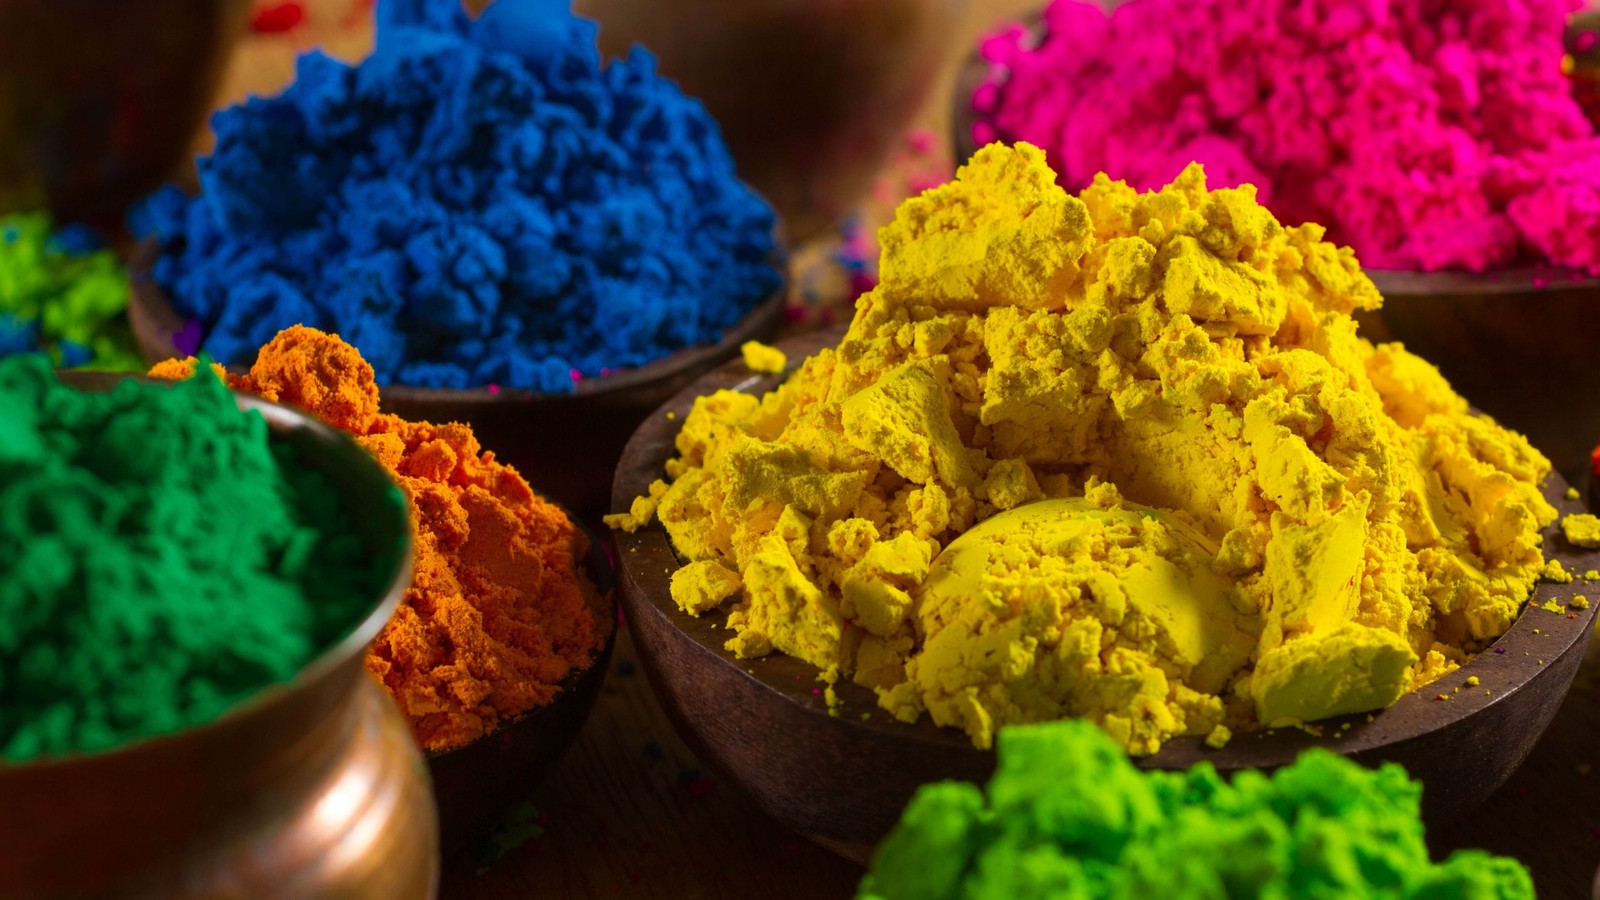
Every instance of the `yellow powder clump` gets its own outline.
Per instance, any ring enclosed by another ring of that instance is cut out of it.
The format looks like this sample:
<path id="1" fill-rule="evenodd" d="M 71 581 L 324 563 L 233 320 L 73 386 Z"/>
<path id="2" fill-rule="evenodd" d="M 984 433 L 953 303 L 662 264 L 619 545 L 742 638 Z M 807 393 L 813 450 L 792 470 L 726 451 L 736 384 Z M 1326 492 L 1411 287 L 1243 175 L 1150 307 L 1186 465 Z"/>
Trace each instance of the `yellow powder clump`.
<path id="1" fill-rule="evenodd" d="M 730 600 L 728 648 L 745 658 L 780 650 L 871 688 L 894 716 L 962 727 L 983 748 L 1001 725 L 1081 715 L 1096 722 L 1132 753 L 1152 753 L 1172 735 L 1210 736 L 1384 707 L 1406 691 L 1449 672 L 1512 622 L 1545 567 L 1539 531 L 1557 516 L 1537 488 L 1550 464 L 1520 436 L 1475 415 L 1435 369 L 1395 344 L 1375 346 L 1358 336 L 1351 313 L 1382 302 L 1348 250 L 1324 243 L 1319 225 L 1284 228 L 1256 202 L 1254 188 L 1209 191 L 1197 165 L 1161 191 L 1142 194 L 1102 176 L 1076 198 L 1061 189 L 1035 147 L 986 147 L 948 184 L 906 202 L 882 233 L 881 284 L 862 298 L 842 343 L 811 358 L 777 390 L 760 397 L 725 391 L 696 400 L 662 481 L 611 524 L 632 530 L 658 518 L 685 560 L 672 590 L 680 605 L 696 613 Z"/>
<path id="2" fill-rule="evenodd" d="M 1574 514 L 1561 517 L 1561 529 L 1568 542 L 1575 546 L 1583 548 L 1600 548 L 1600 518 L 1590 514 Z"/>
<path id="3" fill-rule="evenodd" d="M 745 365 L 753 371 L 772 374 L 781 373 L 787 364 L 786 354 L 777 348 L 757 341 L 748 341 L 741 345 L 740 352 Z"/>

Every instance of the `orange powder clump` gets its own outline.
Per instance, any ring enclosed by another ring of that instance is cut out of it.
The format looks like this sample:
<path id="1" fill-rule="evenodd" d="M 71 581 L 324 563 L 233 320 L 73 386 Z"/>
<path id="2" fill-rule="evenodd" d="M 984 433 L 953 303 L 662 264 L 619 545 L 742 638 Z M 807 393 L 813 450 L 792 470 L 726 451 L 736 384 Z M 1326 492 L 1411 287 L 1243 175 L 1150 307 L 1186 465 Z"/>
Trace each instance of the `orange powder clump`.
<path id="1" fill-rule="evenodd" d="M 351 434 L 393 474 L 409 500 L 415 530 L 414 579 L 392 621 L 376 638 L 366 658 L 367 668 L 394 694 L 425 750 L 457 747 L 494 730 L 502 723 L 551 701 L 565 677 L 592 664 L 612 624 L 595 613 L 594 588 L 578 564 L 589 547 L 585 534 L 558 507 L 538 497 L 515 470 L 481 450 L 469 426 L 408 421 L 379 412 L 379 393 L 371 366 L 337 336 L 298 326 L 282 331 L 262 349 L 247 375 L 223 374 L 231 388 L 302 409 Z M 189 377 L 198 363 L 192 358 L 156 364 L 150 375 L 175 380 Z"/>

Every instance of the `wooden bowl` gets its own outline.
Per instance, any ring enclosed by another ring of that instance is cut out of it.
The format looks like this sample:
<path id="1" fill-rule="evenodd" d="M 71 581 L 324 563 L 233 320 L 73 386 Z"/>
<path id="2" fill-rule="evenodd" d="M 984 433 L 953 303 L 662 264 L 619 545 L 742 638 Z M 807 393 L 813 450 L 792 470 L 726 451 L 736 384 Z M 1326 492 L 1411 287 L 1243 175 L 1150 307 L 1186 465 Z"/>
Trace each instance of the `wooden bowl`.
<path id="1" fill-rule="evenodd" d="M 482 446 L 493 449 L 498 459 L 515 467 L 540 493 L 584 517 L 597 518 L 604 511 L 617 458 L 637 425 L 654 409 L 702 375 L 736 355 L 741 344 L 750 340 L 772 340 L 782 322 L 785 290 L 781 288 L 731 327 L 718 342 L 684 348 L 639 368 L 621 370 L 600 378 L 582 380 L 572 394 L 538 394 L 523 390 L 443 389 L 391 385 L 381 387 L 382 411 L 415 421 L 470 423 Z M 132 257 L 129 320 L 140 352 L 150 364 L 181 355 L 173 342 L 186 324 L 148 273 L 159 250 L 147 240 Z"/>
<path id="2" fill-rule="evenodd" d="M 1568 270 L 1523 268 L 1480 274 L 1457 272 L 1427 273 L 1367 270 L 1386 300 L 1378 313 L 1362 315 L 1362 331 L 1375 340 L 1399 340 L 1410 350 L 1435 364 L 1459 391 L 1500 422 L 1527 435 L 1567 479 L 1580 483 L 1588 467 L 1589 452 L 1600 438 L 1600 372 L 1593 360 L 1591 333 L 1600 316 L 1600 278 Z"/>
<path id="3" fill-rule="evenodd" d="M 936 727 L 926 715 L 914 724 L 900 723 L 878 707 L 873 692 L 849 682 L 836 686 L 843 706 L 832 716 L 822 698 L 815 667 L 781 653 L 744 661 L 722 648 L 729 635 L 723 610 L 695 618 L 679 611 L 669 594 L 670 576 L 680 563 L 658 522 L 631 534 L 616 532 L 622 579 L 622 604 L 646 671 L 670 719 L 699 756 L 785 825 L 850 858 L 864 862 L 919 785 L 948 777 L 983 782 L 995 766 L 992 752 L 976 750 L 961 730 Z M 1578 669 L 1600 602 L 1570 618 L 1535 608 L 1539 603 L 1599 591 L 1580 582 L 1567 585 L 1540 583 L 1528 607 L 1503 637 L 1460 670 L 1402 698 L 1387 710 L 1318 722 L 1326 738 L 1293 728 L 1239 735 L 1222 750 L 1208 750 L 1198 737 L 1173 739 L 1158 754 L 1137 760 L 1145 768 L 1180 769 L 1208 759 L 1223 771 L 1284 766 L 1305 748 L 1324 745 L 1368 765 L 1387 760 L 1403 763 L 1424 785 L 1424 816 L 1433 823 L 1463 814 L 1485 799 L 1519 765 L 1550 722 Z M 660 473 L 694 398 L 723 388 L 761 394 L 782 378 L 754 374 L 735 362 L 702 378 L 645 421 L 627 447 L 617 473 L 612 508 L 623 511 Z M 1545 553 L 1577 573 L 1600 568 L 1600 552 L 1573 550 L 1554 527 L 1546 531 Z M 840 338 L 836 330 L 783 342 L 792 364 Z M 1565 482 L 1553 473 L 1543 489 L 1562 514 L 1584 511 L 1581 502 L 1564 500 Z M 1462 686 L 1471 675 L 1481 680 L 1475 689 Z"/>
<path id="4" fill-rule="evenodd" d="M 135 7 L 121 0 L 8 0 L 0 4 L 0 147 L 0 213 L 49 206 L 61 221 L 88 221 L 119 230 L 124 209 L 167 179 L 185 158 L 215 96 L 235 44 L 244 31 L 249 0 L 144 0 Z"/>
<path id="5" fill-rule="evenodd" d="M 0 762 L 0 898 L 83 897 L 175 898 L 284 896 L 394 899 L 433 897 L 439 876 L 437 819 L 422 759 L 404 716 L 363 667 L 366 646 L 388 621 L 411 577 L 409 530 L 404 505 L 385 498 L 394 489 L 388 476 L 352 439 L 296 411 L 237 394 L 239 407 L 262 412 L 274 442 L 292 442 L 309 465 L 324 472 L 352 515 L 351 524 L 372 556 L 393 560 L 385 581 L 347 636 L 324 649 L 290 681 L 268 686 L 209 723 L 99 753 L 58 755 L 22 764 Z M 107 391 L 126 376 L 67 372 L 60 381 L 83 390 Z"/>
<path id="6" fill-rule="evenodd" d="M 577 0 L 574 11 L 601 23 L 600 48 L 612 56 L 640 43 L 659 57 L 661 71 L 706 105 L 719 124 L 741 176 L 775 205 L 793 245 L 827 233 L 852 213 L 936 83 L 968 0 Z"/>
<path id="7" fill-rule="evenodd" d="M 602 648 L 586 669 L 570 673 L 551 702 L 502 725 L 494 732 L 460 747 L 425 754 L 439 809 L 442 848 L 447 867 L 473 863 L 481 841 L 547 778 L 576 739 L 599 695 L 616 641 L 617 604 L 615 572 L 602 544 L 586 527 L 592 543 L 583 564 L 598 592 L 591 607 L 608 633 Z"/>

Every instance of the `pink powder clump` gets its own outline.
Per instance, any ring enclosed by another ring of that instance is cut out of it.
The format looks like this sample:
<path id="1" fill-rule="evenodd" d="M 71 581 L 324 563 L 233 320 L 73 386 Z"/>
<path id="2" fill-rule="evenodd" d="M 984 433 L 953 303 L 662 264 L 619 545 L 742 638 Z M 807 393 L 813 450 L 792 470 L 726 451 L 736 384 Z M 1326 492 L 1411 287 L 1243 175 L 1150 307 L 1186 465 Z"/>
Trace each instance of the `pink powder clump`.
<path id="1" fill-rule="evenodd" d="M 973 96 L 975 140 L 1026 140 L 1045 148 L 1063 186 L 1079 190 L 1101 170 L 1142 190 L 1170 182 L 1191 160 L 1203 163 L 1212 186 L 1257 185 L 1262 200 L 1286 223 L 1319 222 L 1371 267 L 1430 271 L 1451 268 L 1483 271 L 1536 261 L 1600 272 L 1600 141 L 1561 70 L 1564 22 L 1581 0 L 1132 0 L 1108 15 L 1092 3 L 1057 0 L 1045 11 L 1045 33 L 1038 46 L 1020 25 L 988 38 L 980 50 L 994 74 Z"/>

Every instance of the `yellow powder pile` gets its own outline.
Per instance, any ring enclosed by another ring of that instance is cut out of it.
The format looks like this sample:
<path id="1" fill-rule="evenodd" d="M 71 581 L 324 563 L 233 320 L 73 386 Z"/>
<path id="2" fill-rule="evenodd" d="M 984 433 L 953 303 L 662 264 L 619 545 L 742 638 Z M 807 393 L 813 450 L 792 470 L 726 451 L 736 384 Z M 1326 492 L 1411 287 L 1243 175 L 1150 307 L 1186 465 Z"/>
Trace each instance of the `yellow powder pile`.
<path id="1" fill-rule="evenodd" d="M 1378 708 L 1450 670 L 1510 625 L 1545 566 L 1538 531 L 1556 517 L 1537 489 L 1550 464 L 1521 437 L 1469 411 L 1434 368 L 1395 345 L 1374 346 L 1358 336 L 1351 312 L 1381 303 L 1350 252 L 1324 242 L 1320 225 L 1285 228 L 1257 203 L 1253 187 L 1208 192 L 1198 165 L 1158 192 L 1140 194 L 1103 176 L 1076 198 L 1063 191 L 1035 147 L 986 147 L 948 184 L 905 203 L 882 233 L 881 284 L 860 301 L 847 335 L 763 398 L 726 391 L 696 401 L 662 481 L 612 524 L 631 529 L 659 517 L 687 564 L 673 577 L 673 597 L 694 614 L 731 602 L 729 648 L 744 657 L 782 651 L 872 688 L 895 716 L 961 726 L 984 748 L 1000 725 L 1078 716 L 1092 719 L 1132 753 L 1152 753 L 1171 735 L 1205 735 L 1218 744 L 1232 731 Z"/>

